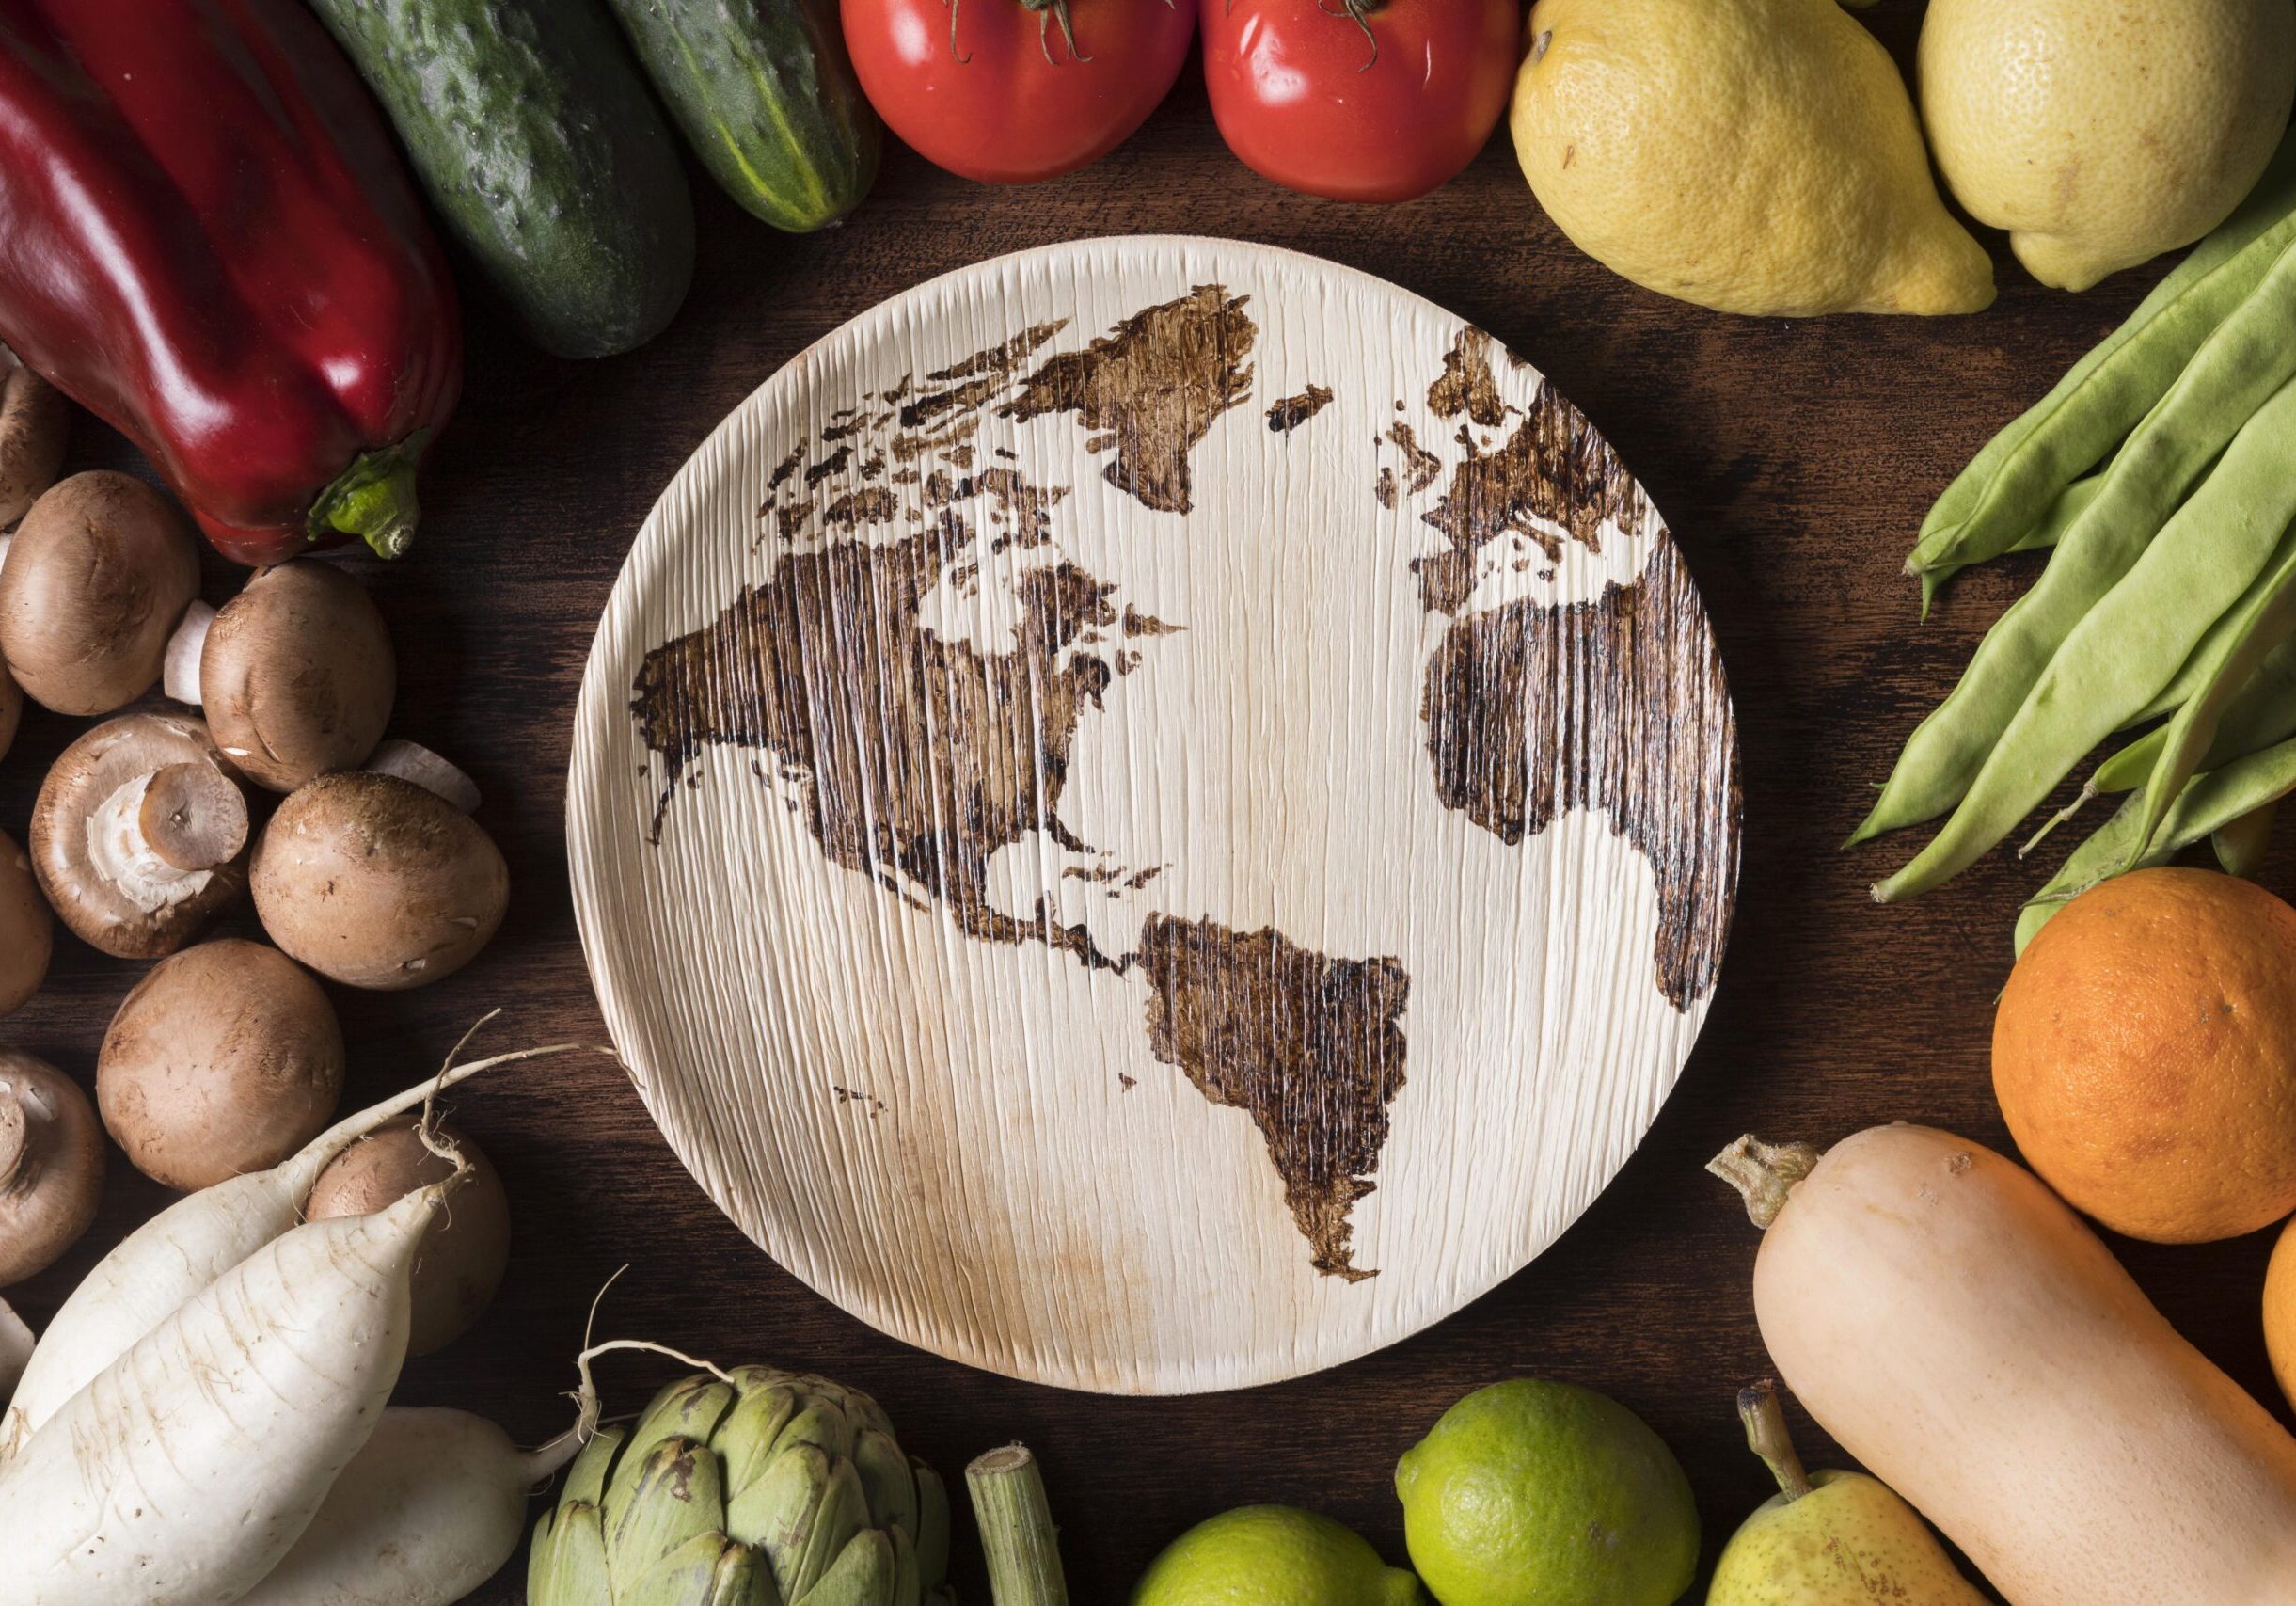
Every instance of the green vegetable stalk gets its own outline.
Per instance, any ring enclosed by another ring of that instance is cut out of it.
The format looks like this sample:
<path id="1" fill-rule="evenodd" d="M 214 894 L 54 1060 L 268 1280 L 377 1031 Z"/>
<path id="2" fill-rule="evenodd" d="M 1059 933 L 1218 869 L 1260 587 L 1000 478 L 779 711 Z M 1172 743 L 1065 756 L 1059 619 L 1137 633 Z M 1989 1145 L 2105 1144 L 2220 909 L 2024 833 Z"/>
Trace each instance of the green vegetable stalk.
<path id="1" fill-rule="evenodd" d="M 967 1468 L 967 1481 L 982 1536 L 994 1606 L 1068 1606 L 1069 1594 L 1043 1482 L 1032 1453 L 1017 1443 L 982 1454 Z"/>

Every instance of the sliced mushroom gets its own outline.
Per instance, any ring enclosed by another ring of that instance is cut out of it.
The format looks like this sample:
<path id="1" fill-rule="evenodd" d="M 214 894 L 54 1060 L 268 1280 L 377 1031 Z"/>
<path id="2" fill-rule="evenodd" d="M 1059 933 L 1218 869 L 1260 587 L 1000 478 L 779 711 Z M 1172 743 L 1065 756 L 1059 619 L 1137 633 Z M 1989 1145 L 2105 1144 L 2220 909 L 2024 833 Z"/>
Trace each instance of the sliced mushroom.
<path id="1" fill-rule="evenodd" d="M 54 482 L 61 465 L 69 437 L 69 404 L 59 391 L 20 362 L 5 345 L 0 345 L 0 527 L 17 521 Z"/>
<path id="2" fill-rule="evenodd" d="M 103 1138 L 94 1110 L 79 1088 L 53 1067 L 25 1054 L 0 1050 L 0 1287 L 19 1282 L 47 1268 L 87 1231 L 95 1216 L 101 1193 L 103 1164 Z"/>
<path id="3" fill-rule="evenodd" d="M 508 1264 L 511 1224 L 507 1196 L 496 1169 L 466 1134 L 442 1125 L 435 1136 L 441 1146 L 457 1152 L 472 1172 L 447 1213 L 425 1234 L 412 1274 L 409 1355 L 432 1354 L 469 1329 L 494 1297 Z M 309 1197 L 309 1219 L 378 1213 L 405 1194 L 452 1174 L 454 1165 L 426 1146 L 409 1115 L 355 1142 L 323 1170 Z"/>
<path id="4" fill-rule="evenodd" d="M 325 1128 L 340 1094 L 345 1070 L 344 1042 L 334 1009 L 313 978 L 286 956 L 261 944 L 228 938 L 192 946 L 155 965 L 124 999 L 105 1034 L 97 1068 L 97 1099 L 105 1127 L 139 1171 L 171 1187 L 189 1191 L 277 1165 Z"/>
<path id="5" fill-rule="evenodd" d="M 54 917 L 37 884 L 27 854 L 9 835 L 0 831 L 0 1018 L 8 1015 L 31 998 L 42 984 L 52 955 Z"/>
<path id="6" fill-rule="evenodd" d="M 453 973 L 479 952 L 499 926 L 508 900 L 508 867 L 487 833 L 438 796 L 394 775 L 359 771 L 320 776 L 286 798 L 266 826 L 255 849 L 251 878 L 256 909 L 266 931 L 283 951 L 325 977 L 354 987 L 390 990 L 419 987 Z"/>
<path id="7" fill-rule="evenodd" d="M 34 869 L 50 903 L 68 928 L 93 946 L 119 958 L 158 958 L 181 948 L 245 889 L 248 814 L 236 771 L 215 749 L 202 722 L 187 716 L 135 714 L 114 719 L 85 734 L 60 755 L 42 786 L 33 815 L 30 844 Z"/>
<path id="8" fill-rule="evenodd" d="M 135 699 L 159 681 L 169 640 L 198 594 L 198 545 L 181 514 L 161 493 L 126 474 L 98 470 L 74 475 L 46 491 L 26 514 L 0 566 L 0 649 L 25 694 L 55 712 L 86 716 L 105 714 Z"/>
<path id="9" fill-rule="evenodd" d="M 217 745 L 249 778 L 271 790 L 288 792 L 322 773 L 356 767 L 376 748 L 395 700 L 395 658 L 381 614 L 363 586 L 340 567 L 318 559 L 304 559 L 256 571 L 239 595 L 209 620 L 193 612 L 171 650 L 166 674 L 168 694 L 201 705 Z"/>

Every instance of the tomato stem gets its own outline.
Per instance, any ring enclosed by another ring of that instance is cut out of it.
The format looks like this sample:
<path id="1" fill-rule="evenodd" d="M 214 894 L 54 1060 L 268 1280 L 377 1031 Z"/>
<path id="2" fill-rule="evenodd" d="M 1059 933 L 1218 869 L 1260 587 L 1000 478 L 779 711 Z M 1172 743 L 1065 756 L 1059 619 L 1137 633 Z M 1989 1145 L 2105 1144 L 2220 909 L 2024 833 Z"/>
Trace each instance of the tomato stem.
<path id="1" fill-rule="evenodd" d="M 1059 65 L 1049 46 L 1049 28 L 1052 22 L 1056 21 L 1063 36 L 1069 56 L 1073 61 L 1089 62 L 1092 58 L 1079 52 L 1072 25 L 1068 0 L 1019 0 L 1024 9 L 1038 13 L 1040 28 L 1040 46 L 1049 64 Z"/>
<path id="2" fill-rule="evenodd" d="M 1371 48 L 1370 56 L 1358 67 L 1357 72 L 1368 71 L 1378 59 L 1379 46 L 1377 38 L 1370 26 L 1369 18 L 1384 8 L 1387 0 L 1338 0 L 1338 8 L 1335 8 L 1332 0 L 1318 0 L 1318 9 L 1335 19 L 1344 17 L 1351 21 L 1361 30 Z"/>

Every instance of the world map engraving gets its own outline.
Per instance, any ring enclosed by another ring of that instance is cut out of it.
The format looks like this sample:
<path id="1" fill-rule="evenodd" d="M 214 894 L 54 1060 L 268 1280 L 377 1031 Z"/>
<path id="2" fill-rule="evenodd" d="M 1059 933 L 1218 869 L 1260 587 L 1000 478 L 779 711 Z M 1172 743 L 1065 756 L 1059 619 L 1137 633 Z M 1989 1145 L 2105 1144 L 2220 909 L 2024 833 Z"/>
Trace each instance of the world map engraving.
<path id="1" fill-rule="evenodd" d="M 1196 506 L 1194 452 L 1223 416 L 1254 404 L 1256 322 L 1247 297 L 1212 283 L 1141 310 L 1070 350 L 1066 321 L 1041 322 L 966 358 L 864 396 L 798 442 L 770 473 L 756 538 L 778 548 L 767 580 L 744 586 L 708 624 L 645 653 L 630 706 L 663 780 L 650 826 L 657 843 L 712 752 L 745 753 L 759 778 L 780 781 L 825 858 L 982 944 L 1038 945 L 1087 969 L 1138 979 L 1145 1047 L 1211 1102 L 1253 1121 L 1317 1272 L 1356 1282 L 1353 1210 L 1373 1188 L 1395 1100 L 1406 1082 L 1411 975 L 1395 955 L 1326 953 L 1274 925 L 1242 930 L 1202 910 L 1160 907 L 1157 864 L 1129 864 L 1074 832 L 1062 817 L 1080 723 L 1120 677 L 1151 671 L 1157 643 L 1189 625 L 1150 615 L 1063 551 L 1074 485 L 1038 482 L 1008 450 L 981 447 L 985 421 L 1072 417 L 1109 486 L 1177 522 Z M 1596 808 L 1650 861 L 1659 896 L 1658 989 L 1679 1010 L 1710 989 L 1727 917 L 1734 834 L 1705 800 L 1704 736 L 1728 737 L 1729 708 L 1694 594 L 1663 539 L 1637 582 L 1565 608 L 1480 599 L 1492 572 L 1543 563 L 1642 518 L 1641 495 L 1597 435 L 1543 384 L 1528 411 L 1503 401 L 1483 337 L 1466 330 L 1428 386 L 1428 408 L 1461 430 L 1452 474 L 1399 421 L 1374 447 L 1388 454 L 1370 489 L 1384 506 L 1432 495 L 1421 518 L 1448 546 L 1414 565 L 1423 606 L 1449 621 L 1423 671 L 1420 706 L 1433 797 L 1510 847 L 1544 831 L 1562 809 Z M 1022 906 L 998 895 L 997 855 L 1029 842 L 1054 848 L 1061 876 L 1123 889 L 1142 903 L 1137 933 L 1118 942 L 1068 914 L 1049 888 Z M 1312 434 L 1333 393 L 1316 385 L 1256 406 L 1275 434 Z M 1685 668 L 1665 632 L 1687 628 L 1707 646 Z"/>

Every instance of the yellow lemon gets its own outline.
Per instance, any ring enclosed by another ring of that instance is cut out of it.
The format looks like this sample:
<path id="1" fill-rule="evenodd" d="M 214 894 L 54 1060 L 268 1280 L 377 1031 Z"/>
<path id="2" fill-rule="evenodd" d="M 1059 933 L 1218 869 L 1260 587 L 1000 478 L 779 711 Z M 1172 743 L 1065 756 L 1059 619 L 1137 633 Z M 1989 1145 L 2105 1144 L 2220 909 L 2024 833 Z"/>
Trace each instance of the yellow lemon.
<path id="1" fill-rule="evenodd" d="M 2254 185 L 2287 129 L 2296 88 L 2296 5 L 2277 0 L 1930 0 L 1917 56 L 1923 114 L 1940 167 L 1957 200 L 1980 222 L 2008 230 L 2017 257 L 2044 283 L 2074 290 L 2197 239 L 2224 219 Z"/>
<path id="2" fill-rule="evenodd" d="M 1666 294 L 1728 311 L 1788 316 L 1847 311 L 1952 313 L 1980 310 L 1993 298 L 1991 264 L 1984 250 L 1947 212 L 1932 180 L 1911 101 L 1895 66 L 1876 40 L 1832 0 L 1540 0 L 1529 14 L 1528 56 L 1517 81 L 1511 120 L 1519 161 L 1540 203 L 1576 246 L 1630 279 Z"/>

